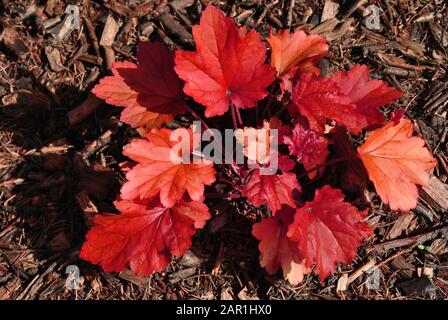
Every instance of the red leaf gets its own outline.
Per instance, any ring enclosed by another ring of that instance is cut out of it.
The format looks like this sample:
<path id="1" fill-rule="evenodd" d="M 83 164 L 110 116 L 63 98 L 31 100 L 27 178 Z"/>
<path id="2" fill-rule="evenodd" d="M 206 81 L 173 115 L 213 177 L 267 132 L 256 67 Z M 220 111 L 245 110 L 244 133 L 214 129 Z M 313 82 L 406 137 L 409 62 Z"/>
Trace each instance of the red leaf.
<path id="1" fill-rule="evenodd" d="M 370 126 L 381 124 L 384 122 L 384 117 L 378 107 L 391 102 L 402 95 L 402 93 L 388 86 L 385 82 L 377 80 L 369 80 L 369 69 L 365 66 L 356 66 L 347 73 L 341 72 L 337 73 L 330 78 L 323 78 L 317 79 L 314 75 L 308 74 L 303 74 L 299 81 L 293 89 L 292 96 L 292 109 L 296 108 L 301 114 L 307 118 L 311 128 L 318 132 L 323 132 L 325 123 L 327 119 L 336 121 L 339 124 L 346 127 L 349 132 L 358 133 Z"/>
<path id="2" fill-rule="evenodd" d="M 292 96 L 292 105 L 291 103 L 292 112 L 299 111 L 301 115 L 307 118 L 311 129 L 319 133 L 323 133 L 327 119 L 335 120 L 341 124 L 353 129 L 358 127 L 358 116 L 354 113 L 355 106 L 347 96 L 340 93 L 336 85 L 328 78 L 317 78 L 311 74 L 307 73 L 301 75 L 300 79 L 293 89 Z"/>
<path id="3" fill-rule="evenodd" d="M 283 277 L 288 280 L 291 284 L 296 285 L 302 281 L 305 274 L 311 272 L 306 267 L 302 255 L 298 252 L 297 244 L 287 238 L 287 232 L 289 225 L 293 222 L 294 210 L 285 206 L 272 217 L 263 219 L 258 223 L 254 224 L 252 230 L 252 235 L 260 241 L 258 248 L 260 252 L 260 265 L 265 268 L 270 275 L 275 275 L 280 266 L 283 271 Z"/>
<path id="4" fill-rule="evenodd" d="M 325 168 L 322 167 L 316 170 L 310 171 L 324 164 L 328 154 L 328 140 L 314 130 L 306 128 L 299 123 L 297 123 L 293 129 L 291 136 L 283 136 L 283 143 L 288 145 L 290 153 L 296 156 L 298 161 L 303 164 L 306 171 L 308 171 L 308 178 L 313 179 L 319 173 L 323 172 Z"/>
<path id="5" fill-rule="evenodd" d="M 117 106 L 125 107 L 121 119 L 124 122 L 129 124 L 134 127 L 146 126 L 150 128 L 158 126 L 165 122 L 172 121 L 173 115 L 185 112 L 186 105 L 183 100 L 182 83 L 174 71 L 173 55 L 161 43 L 143 43 L 139 43 L 138 54 L 138 65 L 128 62 L 118 62 L 113 65 L 112 70 L 113 75 L 101 79 L 99 84 L 94 87 L 92 92 L 100 98 L 105 99 L 107 103 Z"/>
<path id="6" fill-rule="evenodd" d="M 203 13 L 200 20 L 200 24 L 193 27 L 193 36 L 195 40 L 197 50 L 193 52 L 177 51 L 175 59 L 176 63 L 175 69 L 180 78 L 186 81 L 184 92 L 198 102 L 206 107 L 205 116 L 210 117 L 224 114 L 232 103 L 239 108 L 246 108 L 253 107 L 258 101 L 267 95 L 266 87 L 271 84 L 274 79 L 275 71 L 270 65 L 264 63 L 266 59 L 266 48 L 258 33 L 254 30 L 246 34 L 244 29 L 237 29 L 232 19 L 227 17 L 218 9 L 210 4 Z"/>
<path id="7" fill-rule="evenodd" d="M 176 151 L 178 141 L 170 141 L 171 135 L 187 129 L 178 129 L 173 131 L 164 129 L 154 129 L 147 133 L 144 139 L 136 139 L 124 148 L 123 154 L 138 162 L 126 175 L 128 181 L 123 186 L 121 190 L 121 195 L 123 199 L 131 200 L 136 198 L 143 199 L 151 198 L 160 193 L 161 203 L 166 207 L 172 207 L 187 192 L 192 200 L 202 200 L 204 189 L 204 185 L 209 185 L 215 181 L 215 172 L 211 161 L 200 159 L 190 163 L 186 163 L 179 157 Z M 191 142 L 182 140 L 179 147 L 184 147 L 187 151 L 192 149 Z M 191 129 L 189 131 L 190 136 L 191 138 Z"/>
<path id="8" fill-rule="evenodd" d="M 357 65 L 349 70 L 348 72 L 341 71 L 335 74 L 331 78 L 333 82 L 335 82 L 339 89 L 340 93 L 347 95 L 356 106 L 356 112 L 363 116 L 363 123 L 360 124 L 358 130 L 353 132 L 358 132 L 369 126 L 377 125 L 381 125 L 385 122 L 384 114 L 377 108 L 380 106 L 386 105 L 401 97 L 403 93 L 388 85 L 384 81 L 378 80 L 370 80 L 370 71 L 368 66 L 364 65 Z"/>
<path id="9" fill-rule="evenodd" d="M 340 190 L 331 188 L 330 186 L 325 186 L 321 189 L 317 190 L 313 202 L 306 202 L 304 207 L 297 209 L 293 224 L 290 226 L 287 234 L 290 239 L 298 242 L 298 248 L 304 257 L 307 267 L 312 267 L 313 263 L 316 262 L 316 270 L 319 275 L 322 282 L 330 273 L 334 271 L 338 262 L 349 264 L 356 255 L 357 250 L 364 238 L 372 234 L 372 231 L 368 224 L 360 221 L 365 217 L 367 210 L 361 211 L 347 202 L 343 202 L 344 196 Z"/>
<path id="10" fill-rule="evenodd" d="M 173 255 L 182 256 L 191 245 L 193 236 L 197 229 L 202 228 L 210 216 L 207 206 L 202 203 L 193 201 L 189 202 L 182 201 L 178 202 L 170 209 L 162 207 L 157 201 L 139 200 L 132 201 L 122 200 L 114 202 L 121 215 L 98 215 L 95 219 L 96 226 L 89 231 L 80 254 L 81 258 L 96 264 L 100 264 L 106 272 L 120 271 L 129 265 L 132 271 L 138 275 L 149 275 L 154 272 L 162 271 L 169 263 Z"/>
<path id="11" fill-rule="evenodd" d="M 274 213 L 280 209 L 283 203 L 291 207 L 296 207 L 292 194 L 294 190 L 301 190 L 301 188 L 295 174 L 285 171 L 281 174 L 262 175 L 260 169 L 254 169 L 245 184 L 243 190 L 243 196 L 247 197 L 249 202 L 258 207 L 266 204 L 270 209 Z M 283 158 L 279 158 L 279 167 L 287 168 L 291 169 L 290 164 L 282 165 Z"/>
<path id="12" fill-rule="evenodd" d="M 402 118 L 400 120 L 394 119 L 383 127 L 374 131 L 363 145 L 358 148 L 361 159 L 368 173 L 370 179 L 374 184 L 376 191 L 384 202 L 388 204 L 392 210 L 397 210 L 408 211 L 417 206 L 418 192 L 417 185 L 427 185 L 429 178 L 429 172 L 435 167 L 437 162 L 433 157 L 431 153 L 425 146 L 425 141 L 421 138 L 413 135 L 413 124 L 408 119 Z"/>

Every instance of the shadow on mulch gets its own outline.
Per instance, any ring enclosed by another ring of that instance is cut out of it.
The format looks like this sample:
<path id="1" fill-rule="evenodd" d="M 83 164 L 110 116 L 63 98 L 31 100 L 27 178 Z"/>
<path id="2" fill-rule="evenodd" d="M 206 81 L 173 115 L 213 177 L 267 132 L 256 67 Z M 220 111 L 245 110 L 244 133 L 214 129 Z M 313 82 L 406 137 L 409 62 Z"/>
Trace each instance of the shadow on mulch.
<path id="1" fill-rule="evenodd" d="M 383 252 L 372 251 L 372 245 L 395 239 L 404 239 L 432 228 L 446 225 L 446 211 L 424 200 L 407 216 L 395 214 L 384 208 L 373 193 L 368 195 L 374 205 L 369 220 L 377 232 L 361 249 L 351 266 L 343 265 L 321 285 L 315 276 L 307 276 L 303 283 L 293 287 L 282 279 L 282 275 L 270 276 L 259 266 L 258 242 L 251 235 L 251 227 L 258 213 L 242 200 L 209 202 L 213 217 L 193 240 L 193 247 L 184 257 L 175 259 L 165 271 L 148 277 L 137 277 L 130 272 L 108 273 L 79 259 L 78 254 L 93 216 L 100 212 L 116 212 L 112 203 L 124 178 L 120 165 L 125 161 L 120 149 L 137 133 L 117 121 L 121 109 L 103 106 L 81 123 L 69 129 L 66 114 L 87 97 L 91 88 L 105 72 L 103 65 L 99 65 L 92 39 L 86 27 L 61 44 L 53 45 L 50 32 L 44 35 L 41 23 L 34 15 L 21 19 L 34 2 L 26 0 L 0 2 L 2 17 L 1 30 L 16 30 L 14 43 L 0 42 L 0 95 L 3 104 L 0 113 L 0 299 L 349 299 L 405 299 L 409 298 L 444 299 L 448 298 L 448 242 L 443 236 L 425 241 L 418 246 L 397 247 Z M 301 28 L 332 38 L 331 52 L 320 64 L 322 74 L 331 74 L 337 69 L 364 63 L 371 66 L 374 75 L 407 93 L 400 103 L 414 121 L 418 130 L 441 163 L 436 178 L 443 186 L 447 180 L 447 145 L 446 92 L 447 88 L 446 61 L 446 27 L 447 8 L 441 0 L 425 5 L 416 0 L 396 3 L 377 1 L 383 10 L 381 31 L 365 29 L 360 1 L 343 1 L 337 16 L 321 22 L 324 5 L 330 1 L 296 1 L 292 11 L 289 6 L 293 1 L 229 1 L 220 7 L 240 24 L 255 28 L 265 37 L 270 29 Z M 135 52 L 137 40 L 157 39 L 171 48 L 191 48 L 191 25 L 198 22 L 201 7 L 198 1 L 176 1 L 161 15 L 151 13 L 133 18 L 110 5 L 91 1 L 88 10 L 96 37 L 100 37 L 107 13 L 122 23 L 114 47 L 117 60 L 130 60 Z M 375 289 L 367 289 L 369 277 L 363 272 L 343 291 L 337 291 L 338 283 L 348 275 L 354 275 L 372 261 L 381 270 Z M 46 47 L 57 49 L 64 60 L 73 63 L 59 71 L 52 70 L 45 52 Z M 68 290 L 66 268 L 71 265 L 80 268 L 80 290 Z M 43 13 L 48 19 L 65 17 L 62 2 L 49 1 Z M 397 105 L 385 111 L 390 113 Z"/>

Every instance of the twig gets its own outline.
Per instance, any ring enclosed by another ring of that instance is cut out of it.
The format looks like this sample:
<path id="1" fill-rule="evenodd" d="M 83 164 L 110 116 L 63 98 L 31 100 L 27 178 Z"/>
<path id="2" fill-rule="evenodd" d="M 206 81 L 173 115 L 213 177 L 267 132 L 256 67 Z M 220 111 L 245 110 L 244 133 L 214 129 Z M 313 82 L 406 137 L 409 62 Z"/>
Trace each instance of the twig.
<path id="1" fill-rule="evenodd" d="M 81 153 L 83 159 L 87 159 L 91 156 L 97 151 L 101 148 L 110 143 L 112 135 L 112 131 L 111 130 L 107 130 L 102 134 L 95 140 L 93 141 L 82 150 Z"/>
<path id="2" fill-rule="evenodd" d="M 295 4 L 295 0 L 290 0 L 290 4 L 287 17 L 287 27 L 290 28 L 291 28 L 292 22 L 293 11 Z"/>
<path id="3" fill-rule="evenodd" d="M 91 22 L 88 17 L 84 16 L 83 17 L 84 24 L 85 24 L 88 31 L 89 36 L 92 41 L 96 56 L 97 56 L 97 62 L 100 64 L 102 64 L 102 58 L 101 56 L 99 44 L 97 36 L 96 36 L 94 28 Z"/>
<path id="4" fill-rule="evenodd" d="M 68 119 L 70 126 L 73 126 L 80 123 L 83 120 L 93 113 L 101 104 L 103 100 L 100 99 L 95 96 L 96 95 L 90 94 L 81 104 L 70 111 L 69 111 L 68 115 Z"/>
<path id="5" fill-rule="evenodd" d="M 374 259 L 369 259 L 369 261 L 357 269 L 349 275 L 347 281 L 347 285 L 348 285 L 354 281 L 364 273 L 374 266 L 375 266 L 375 262 L 376 263 Z"/>
<path id="6" fill-rule="evenodd" d="M 80 47 L 71 58 L 67 61 L 65 65 L 67 68 L 71 66 L 74 62 L 87 52 L 88 46 L 88 44 L 84 41 L 82 41 L 82 43 Z"/>
<path id="7" fill-rule="evenodd" d="M 423 242 L 437 238 L 439 236 L 446 237 L 448 234 L 448 226 L 441 228 L 411 237 L 384 242 L 373 246 L 373 249 L 379 251 L 383 250 L 387 250 L 401 247 L 423 243 Z"/>
<path id="8" fill-rule="evenodd" d="M 358 0 L 353 4 L 343 16 L 341 20 L 345 20 L 349 18 L 358 8 L 362 6 L 368 2 L 368 0 Z"/>

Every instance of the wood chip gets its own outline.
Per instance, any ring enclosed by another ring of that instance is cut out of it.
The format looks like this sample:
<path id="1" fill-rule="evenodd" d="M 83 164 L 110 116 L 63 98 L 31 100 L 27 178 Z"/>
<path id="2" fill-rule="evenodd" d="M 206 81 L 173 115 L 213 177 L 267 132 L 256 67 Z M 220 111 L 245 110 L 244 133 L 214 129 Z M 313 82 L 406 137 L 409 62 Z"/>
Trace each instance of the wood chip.
<path id="1" fill-rule="evenodd" d="M 57 43 L 61 43 L 65 41 L 70 35 L 73 31 L 74 29 L 72 25 L 73 21 L 73 16 L 71 15 L 66 15 L 63 21 L 48 31 L 49 34 L 51 34 Z"/>
<path id="2" fill-rule="evenodd" d="M 405 258 L 402 256 L 397 256 L 391 261 L 391 265 L 396 269 L 399 270 L 400 274 L 401 274 L 407 278 L 411 278 L 415 269 L 415 268 L 412 264 L 407 262 Z"/>
<path id="3" fill-rule="evenodd" d="M 186 30 L 173 16 L 169 14 L 164 13 L 159 16 L 159 20 L 167 30 L 168 34 L 176 38 L 182 43 L 184 44 L 193 46 L 194 45 L 194 41 L 191 33 Z"/>
<path id="4" fill-rule="evenodd" d="M 128 269 L 126 269 L 118 274 L 118 276 L 119 278 L 132 283 L 136 285 L 141 287 L 144 286 L 149 283 L 148 277 L 138 276 Z"/>
<path id="5" fill-rule="evenodd" d="M 428 186 L 423 186 L 420 193 L 422 198 L 426 201 L 437 211 L 443 212 L 448 210 L 448 185 L 443 183 L 435 176 L 431 176 Z"/>
<path id="6" fill-rule="evenodd" d="M 169 2 L 169 5 L 173 8 L 180 11 L 193 5 L 195 1 L 196 0 L 173 0 Z"/>
<path id="7" fill-rule="evenodd" d="M 90 227 L 94 225 L 94 220 L 95 216 L 100 212 L 96 206 L 91 200 L 89 196 L 85 190 L 81 190 L 80 192 L 76 194 L 76 200 L 79 207 L 83 212 L 84 214 L 84 219 L 86 223 L 86 225 Z"/>
<path id="8" fill-rule="evenodd" d="M 196 273 L 197 268 L 195 267 L 191 267 L 189 268 L 183 269 L 173 273 L 169 275 L 169 282 L 172 284 L 176 283 L 184 279 L 188 278 L 192 276 Z"/>
<path id="9" fill-rule="evenodd" d="M 113 45 L 117 32 L 118 34 L 119 28 L 118 24 L 115 20 L 112 15 L 108 15 L 103 31 L 101 37 L 100 42 L 99 42 L 101 46 L 106 47 L 110 47 Z"/>
<path id="10" fill-rule="evenodd" d="M 55 48 L 53 48 L 49 46 L 45 47 L 45 53 L 48 61 L 52 70 L 58 72 L 64 70 L 63 63 L 62 65 L 60 52 Z"/>
<path id="11" fill-rule="evenodd" d="M 336 291 L 338 292 L 345 291 L 347 289 L 348 285 L 348 274 L 342 274 L 340 278 L 338 279 Z"/>
<path id="12" fill-rule="evenodd" d="M 434 37 L 439 43 L 441 46 L 446 47 L 448 46 L 448 32 L 441 27 L 436 23 L 432 21 L 429 22 L 430 29 Z"/>
<path id="13" fill-rule="evenodd" d="M 339 11 L 339 4 L 334 2 L 330 0 L 326 0 L 324 6 L 321 18 L 321 23 L 329 19 L 336 17 L 336 16 Z"/>
<path id="14" fill-rule="evenodd" d="M 249 294 L 249 289 L 248 291 L 247 287 L 244 287 L 237 295 L 240 300 L 261 300 L 254 294 Z"/>
<path id="15" fill-rule="evenodd" d="M 324 33 L 333 31 L 339 23 L 340 21 L 336 18 L 331 18 L 321 23 L 317 26 L 313 28 L 310 32 L 312 34 L 317 34 L 321 35 Z"/>
<path id="16" fill-rule="evenodd" d="M 206 260 L 206 259 L 199 257 L 194 253 L 190 250 L 187 250 L 182 257 L 178 263 L 181 265 L 188 267 L 198 267 L 202 265 Z"/>
<path id="17" fill-rule="evenodd" d="M 220 294 L 220 299 L 224 301 L 227 301 L 234 300 L 233 297 L 233 293 L 231 288 L 229 287 L 227 287 L 223 289 Z"/>
<path id="18" fill-rule="evenodd" d="M 3 30 L 3 31 L 0 37 L 3 43 L 8 49 L 12 51 L 17 55 L 19 56 L 21 54 L 25 53 L 29 50 L 28 49 L 20 33 L 18 32 L 13 28 L 8 27 Z"/>
<path id="19" fill-rule="evenodd" d="M 386 240 L 394 239 L 402 235 L 403 232 L 408 230 L 409 226 L 410 226 L 415 217 L 415 215 L 411 212 L 407 213 L 401 214 L 400 215 L 392 227 L 387 233 L 385 237 Z"/>
<path id="20" fill-rule="evenodd" d="M 435 239 L 430 246 L 431 248 L 430 252 L 433 254 L 438 255 L 448 254 L 448 239 Z"/>

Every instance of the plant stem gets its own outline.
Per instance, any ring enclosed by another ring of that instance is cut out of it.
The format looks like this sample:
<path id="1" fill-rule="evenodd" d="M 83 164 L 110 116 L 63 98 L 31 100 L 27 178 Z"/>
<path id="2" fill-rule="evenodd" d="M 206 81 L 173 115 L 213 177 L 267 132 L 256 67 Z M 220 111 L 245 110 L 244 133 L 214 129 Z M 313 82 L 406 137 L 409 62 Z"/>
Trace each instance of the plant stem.
<path id="1" fill-rule="evenodd" d="M 244 127 L 241 115 L 238 107 L 234 106 L 236 115 L 240 126 L 243 127 Z"/>
<path id="2" fill-rule="evenodd" d="M 271 118 L 271 114 L 270 105 L 272 104 L 274 91 L 274 87 L 273 85 L 269 91 L 269 95 L 267 101 L 265 105 L 264 111 L 262 116 L 264 119 L 264 117 L 267 111 L 269 118 Z"/>
<path id="3" fill-rule="evenodd" d="M 230 107 L 232 115 L 232 117 L 233 125 L 234 129 L 238 129 L 239 128 L 238 125 L 237 121 L 236 116 L 235 108 L 233 104 L 231 104 Z"/>
<path id="4" fill-rule="evenodd" d="M 195 111 L 190 108 L 191 107 L 186 106 L 187 111 L 191 114 L 192 114 L 195 119 L 201 122 L 204 127 L 206 130 L 210 129 L 209 127 L 202 118 L 198 115 L 197 115 Z"/>
<path id="5" fill-rule="evenodd" d="M 211 128 L 206 124 L 204 120 L 193 110 L 190 107 L 186 106 L 187 111 L 191 114 L 192 114 L 195 119 L 199 121 L 200 121 L 204 128 L 203 127 L 203 131 L 209 130 L 214 139 L 216 138 L 213 132 L 214 131 L 209 129 Z M 224 152 L 225 146 L 224 147 L 221 145 L 217 144 L 217 145 L 219 148 L 218 152 L 223 156 L 224 156 Z M 236 165 L 235 164 L 233 157 L 232 158 L 232 165 Z"/>
<path id="6" fill-rule="evenodd" d="M 233 199 L 238 199 L 242 198 L 242 195 L 240 194 L 230 193 L 230 194 L 212 193 L 207 193 L 206 196 L 207 198 L 220 199 L 226 199 L 224 198 Z"/>
<path id="7" fill-rule="evenodd" d="M 303 173 L 299 175 L 298 176 L 299 179 L 304 177 L 310 173 L 333 164 L 345 161 L 348 159 L 345 157 L 340 157 L 327 162 L 321 165 L 319 165 L 309 170 L 307 170 Z"/>
<path id="8" fill-rule="evenodd" d="M 279 117 L 281 114 L 282 113 L 287 109 L 287 106 L 285 105 L 283 105 L 274 115 L 273 117 Z"/>

